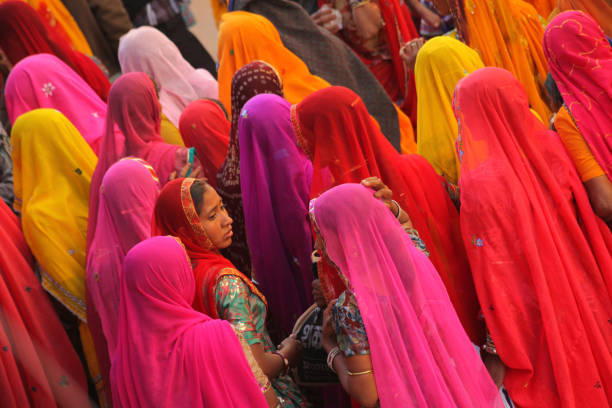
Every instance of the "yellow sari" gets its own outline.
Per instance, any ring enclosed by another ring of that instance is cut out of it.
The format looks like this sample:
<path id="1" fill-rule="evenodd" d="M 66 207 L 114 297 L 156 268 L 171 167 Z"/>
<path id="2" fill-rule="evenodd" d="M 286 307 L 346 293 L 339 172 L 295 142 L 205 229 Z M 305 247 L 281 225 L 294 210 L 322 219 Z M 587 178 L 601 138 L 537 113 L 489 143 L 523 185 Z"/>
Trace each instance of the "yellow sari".
<path id="1" fill-rule="evenodd" d="M 161 127 L 160 134 L 162 138 L 166 143 L 175 145 L 185 147 L 182 137 L 178 128 L 162 113 L 161 120 Z"/>
<path id="2" fill-rule="evenodd" d="M 219 68 L 218 72 L 219 98 L 231 116 L 231 83 L 234 73 L 245 65 L 256 60 L 264 61 L 276 68 L 283 83 L 284 96 L 292 104 L 298 103 L 312 93 L 323 88 L 331 86 L 327 81 L 310 73 L 305 63 L 283 45 L 279 33 L 270 21 L 263 17 L 255 14 L 241 11 L 227 13 L 222 15 L 219 31 L 218 46 Z M 412 126 L 409 118 L 397 108 L 401 136 L 402 152 L 415 152 L 416 148 Z"/>
<path id="3" fill-rule="evenodd" d="M 32 6 L 40 16 L 57 34 L 61 38 L 67 41 L 71 49 L 81 52 L 92 57 L 93 53 L 84 35 L 74 19 L 60 0 L 22 0 Z M 0 0 L 1 3 L 7 0 Z"/>
<path id="4" fill-rule="evenodd" d="M 480 53 L 483 61 L 488 66 L 494 66 L 506 69 L 511 72 L 521 82 L 527 93 L 529 102 L 532 108 L 547 122 L 551 113 L 542 96 L 544 91 L 543 84 L 546 75 L 542 78 L 540 63 L 543 57 L 542 43 L 543 27 L 535 22 L 538 17 L 537 13 L 530 14 L 533 7 L 520 0 L 465 0 L 465 14 L 469 41 L 469 45 Z"/>
<path id="5" fill-rule="evenodd" d="M 483 68 L 484 64 L 477 52 L 458 40 L 448 37 L 435 37 L 427 42 L 418 53 L 415 66 L 416 89 L 418 101 L 417 112 L 418 123 L 417 132 L 417 153 L 426 158 L 434 168 L 437 173 L 445 177 L 450 183 L 457 184 L 459 175 L 460 164 L 455 147 L 455 142 L 458 132 L 458 128 L 452 105 L 453 92 L 458 81 L 479 68 Z"/>

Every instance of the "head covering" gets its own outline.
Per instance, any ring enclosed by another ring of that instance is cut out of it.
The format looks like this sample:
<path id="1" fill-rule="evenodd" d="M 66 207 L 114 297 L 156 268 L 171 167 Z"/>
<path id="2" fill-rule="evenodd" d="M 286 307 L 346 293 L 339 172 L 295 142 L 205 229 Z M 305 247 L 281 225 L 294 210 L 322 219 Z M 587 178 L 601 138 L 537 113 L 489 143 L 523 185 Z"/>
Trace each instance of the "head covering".
<path id="1" fill-rule="evenodd" d="M 191 178 L 181 178 L 169 182 L 162 190 L 155 205 L 154 214 L 154 229 L 161 234 L 177 236 L 183 243 L 188 255 L 191 260 L 196 283 L 196 295 L 192 305 L 195 309 L 212 317 L 218 318 L 215 294 L 216 281 L 223 274 L 231 274 L 243 280 L 245 284 L 267 304 L 265 298 L 249 279 L 236 269 L 232 263 L 221 255 L 219 249 L 215 247 L 202 226 L 190 193 L 190 189 L 195 179 Z M 206 295 L 202 292 L 206 287 Z"/>
<path id="2" fill-rule="evenodd" d="M 228 150 L 230 130 L 230 123 L 221 107 L 217 102 L 210 100 L 198 100 L 188 105 L 181 115 L 179 122 L 179 129 L 186 146 L 195 147 L 207 180 L 215 189 L 217 185 L 217 174 L 226 157 Z"/>
<path id="3" fill-rule="evenodd" d="M 461 42 L 450 37 L 440 36 L 427 41 L 418 53 L 415 66 L 416 90 L 419 103 L 418 107 L 417 152 L 428 160 L 436 172 L 455 185 L 458 181 L 460 164 L 455 149 L 455 142 L 457 135 L 457 122 L 452 109 L 452 94 L 458 81 L 477 69 L 485 67 L 477 52 Z"/>
<path id="4" fill-rule="evenodd" d="M 283 96 L 283 83 L 276 69 L 263 61 L 254 61 L 244 66 L 235 73 L 232 82 L 232 122 L 228 154 L 219 171 L 217 178 L 218 191 L 227 206 L 229 214 L 234 221 L 233 226 L 234 233 L 232 245 L 225 251 L 226 255 L 239 270 L 251 277 L 251 263 L 245 228 L 243 206 L 240 185 L 240 152 L 238 132 L 238 123 L 242 108 L 246 102 L 256 95 L 266 93 Z"/>
<path id="5" fill-rule="evenodd" d="M 213 407 L 267 407 L 266 401 L 248 364 L 237 336 L 228 322 L 211 318 L 192 309 L 191 304 L 196 294 L 195 285 L 188 258 L 179 241 L 173 237 L 154 237 L 140 243 L 130 250 L 124 260 L 120 286 L 121 300 L 117 349 L 112 366 L 111 379 L 114 406 Z"/>
<path id="6" fill-rule="evenodd" d="M 30 55 L 42 53 L 54 54 L 78 73 L 104 101 L 110 88 L 109 80 L 89 56 L 77 51 L 70 49 L 65 39 L 59 38 L 40 17 L 32 6 L 22 1 L 8 1 L 0 5 L 0 46 L 6 54 L 10 61 L 15 64 L 24 58 Z M 87 52 L 91 56 L 91 49 Z M 67 15 L 71 15 L 64 9 Z"/>
<path id="7" fill-rule="evenodd" d="M 21 229 L 20 221 L 5 203 L 0 200 L 0 271 L 0 314 L 3 322 L 0 328 L 0 346 L 2 350 L 2 358 L 0 362 L 0 385 L 4 405 L 17 407 L 34 406 L 82 406 L 88 405 L 86 377 L 80 361 L 48 297 L 43 290 L 33 269 L 34 261 Z"/>
<path id="8" fill-rule="evenodd" d="M 109 167 L 122 157 L 133 156 L 142 158 L 152 165 L 159 177 L 160 185 L 166 184 L 171 173 L 177 168 L 177 151 L 180 147 L 165 143 L 160 135 L 161 113 L 153 82 L 146 74 L 138 72 L 125 74 L 115 81 L 109 94 L 108 114 L 106 120 L 105 132 L 101 144 L 101 154 L 92 179 L 89 216 L 90 222 L 87 236 L 88 248 L 91 243 L 95 232 L 98 209 L 99 189 L 104 175 Z M 122 133 L 116 134 L 117 127 Z"/>
<path id="9" fill-rule="evenodd" d="M 602 29 L 608 38 L 612 38 L 612 5 L 606 0 L 556 0 L 556 8 L 553 12 L 553 15 L 560 11 L 580 10 L 594 18 Z"/>
<path id="10" fill-rule="evenodd" d="M 499 394 L 487 371 L 461 325 L 438 274 L 425 255 L 415 248 L 407 234 L 382 202 L 374 198 L 371 190 L 356 184 L 345 184 L 333 188 L 311 202 L 311 218 L 324 241 L 327 254 L 337 267 L 337 271 L 354 291 L 370 344 L 373 371 L 381 407 L 413 406 L 417 407 L 442 406 L 471 407 L 487 407 L 502 406 Z"/>
<path id="11" fill-rule="evenodd" d="M 96 154 L 99 153 L 106 115 L 107 106 L 86 82 L 67 65 L 55 56 L 47 54 L 37 54 L 25 58 L 15 65 L 8 78 L 5 90 L 5 96 L 9 118 L 13 124 L 19 116 L 34 109 L 41 108 L 52 108 L 56 109 L 66 116 L 84 138 Z"/>
<path id="12" fill-rule="evenodd" d="M 89 186 L 96 160 L 95 155 L 74 126 L 58 111 L 51 109 L 37 109 L 20 116 L 16 121 L 11 134 L 12 154 L 14 169 L 15 209 L 21 211 L 24 235 L 41 268 L 43 287 L 79 318 L 85 322 L 85 236 L 87 228 L 87 215 Z"/>
<path id="13" fill-rule="evenodd" d="M 564 102 L 571 114 L 576 126 L 587 142 L 597 161 L 610 179 L 612 179 L 612 120 L 610 114 L 612 110 L 612 49 L 600 27 L 592 17 L 580 11 L 569 11 L 560 14 L 551 21 L 546 30 L 544 38 L 544 48 L 552 75 L 561 93 Z"/>
<path id="14" fill-rule="evenodd" d="M 241 183 L 246 231 L 254 269 L 258 272 L 256 278 L 262 291 L 270 302 L 271 317 L 280 327 L 270 329 L 277 333 L 279 328 L 282 337 L 289 335 L 297 318 L 313 303 L 311 284 L 313 277 L 311 266 L 312 237 L 307 215 L 307 210 L 312 174 L 312 164 L 299 148 L 290 120 L 290 103 L 276 95 L 258 95 L 247 102 L 242 110 L 239 126 L 241 156 L 240 167 L 242 172 Z"/>
<path id="15" fill-rule="evenodd" d="M 121 271 L 121 265 L 126 254 L 134 245 L 150 237 L 153 210 L 160 188 L 156 173 L 150 165 L 141 159 L 127 158 L 116 163 L 106 172 L 99 190 L 99 211 L 95 236 L 87 254 L 87 287 L 91 295 L 94 307 L 100 318 L 109 353 L 112 357 L 116 345 L 117 323 L 119 312 L 119 283 Z"/>
<path id="16" fill-rule="evenodd" d="M 118 53 L 119 61 L 123 72 L 143 72 L 150 76 L 160 89 L 159 97 L 163 112 L 174 125 L 178 127 L 180 115 L 188 104 L 200 98 L 218 98 L 218 87 L 217 82 L 211 74 L 204 69 L 195 69 L 184 59 L 176 45 L 157 29 L 148 25 L 131 30 L 121 38 Z"/>
<path id="17" fill-rule="evenodd" d="M 559 140 L 529 110 L 526 93 L 510 72 L 496 68 L 482 68 L 460 81 L 455 92 L 455 110 L 459 123 L 458 149 L 462 164 L 460 181 L 461 193 L 461 228 L 482 310 L 498 354 L 507 368 L 504 384 L 517 406 L 607 406 L 612 397 L 612 332 L 609 319 L 612 314 L 611 290 L 612 276 L 612 238 L 606 226 L 593 212 L 582 184 Z"/>
<path id="18" fill-rule="evenodd" d="M 370 176 L 378 176 L 393 192 L 396 200 L 409 216 L 431 254 L 431 260 L 443 280 L 463 324 L 473 341 L 478 342 L 482 335 L 482 325 L 477 319 L 479 308 L 467 259 L 459 231 L 459 216 L 443 185 L 442 180 L 425 159 L 418 155 L 399 155 L 384 137 L 375 123 L 369 116 L 361 99 L 354 92 L 342 87 L 330 87 L 317 92 L 291 108 L 291 118 L 300 146 L 310 158 L 313 164 L 311 199 L 334 186 L 348 182 L 357 183 Z M 327 272 L 319 270 L 319 277 L 324 283 Z M 328 293 L 333 299 L 337 294 Z"/>

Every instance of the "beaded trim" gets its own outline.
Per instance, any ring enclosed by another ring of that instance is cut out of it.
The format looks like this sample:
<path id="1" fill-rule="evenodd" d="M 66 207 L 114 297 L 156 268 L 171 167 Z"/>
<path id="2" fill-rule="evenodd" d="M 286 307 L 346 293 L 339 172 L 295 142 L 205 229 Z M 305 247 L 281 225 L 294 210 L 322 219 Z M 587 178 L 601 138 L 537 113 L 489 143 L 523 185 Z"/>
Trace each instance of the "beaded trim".
<path id="1" fill-rule="evenodd" d="M 214 250 L 216 249 L 206 232 L 201 223 L 191 196 L 190 189 L 196 179 L 192 178 L 185 178 L 181 184 L 181 204 L 185 215 L 192 229 L 198 238 L 204 245 L 207 250 Z"/>
<path id="2" fill-rule="evenodd" d="M 297 143 L 301 150 L 304 151 L 311 161 L 313 160 L 313 155 L 310 150 L 309 146 L 302 133 L 299 121 L 297 110 L 297 105 L 292 105 L 290 110 L 291 122 L 297 139 Z"/>

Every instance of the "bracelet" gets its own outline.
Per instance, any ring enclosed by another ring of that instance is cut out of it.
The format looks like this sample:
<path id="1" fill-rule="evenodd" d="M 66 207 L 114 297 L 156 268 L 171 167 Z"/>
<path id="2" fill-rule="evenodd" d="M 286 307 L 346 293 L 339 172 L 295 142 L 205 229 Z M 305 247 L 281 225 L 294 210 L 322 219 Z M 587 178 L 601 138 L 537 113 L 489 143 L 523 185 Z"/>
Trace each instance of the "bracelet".
<path id="1" fill-rule="evenodd" d="M 266 384 L 265 384 L 261 387 L 260 388 L 262 393 L 265 394 L 271 387 L 271 383 L 269 379 L 268 379 Z"/>
<path id="2" fill-rule="evenodd" d="M 350 0 L 349 3 L 349 4 L 352 9 L 355 9 L 366 5 L 370 3 L 370 0 Z"/>
<path id="3" fill-rule="evenodd" d="M 336 371 L 333 367 L 333 362 L 335 358 L 339 353 L 340 351 L 339 347 L 335 346 L 337 347 L 332 348 L 328 354 L 327 359 L 327 364 L 329 368 L 332 372 L 336 373 Z"/>
<path id="4" fill-rule="evenodd" d="M 395 216 L 399 221 L 401 213 L 401 209 L 400 205 L 394 200 L 391 200 L 392 204 L 393 202 L 397 208 L 397 214 Z"/>
<path id="5" fill-rule="evenodd" d="M 363 375 L 371 373 L 373 373 L 373 369 L 369 369 L 369 370 L 358 372 L 352 372 L 348 370 L 347 369 L 347 374 L 350 376 L 356 376 Z"/>
<path id="6" fill-rule="evenodd" d="M 497 355 L 497 353 L 495 345 L 490 335 L 490 333 L 487 333 L 486 337 L 486 341 L 482 348 L 484 351 L 490 354 Z"/>
<path id="7" fill-rule="evenodd" d="M 275 350 L 277 351 L 273 351 L 273 354 L 279 355 L 282 359 L 284 365 L 284 369 L 283 370 L 279 375 L 286 375 L 288 372 L 290 365 L 289 367 L 289 362 L 287 358 L 285 356 L 280 350 Z"/>

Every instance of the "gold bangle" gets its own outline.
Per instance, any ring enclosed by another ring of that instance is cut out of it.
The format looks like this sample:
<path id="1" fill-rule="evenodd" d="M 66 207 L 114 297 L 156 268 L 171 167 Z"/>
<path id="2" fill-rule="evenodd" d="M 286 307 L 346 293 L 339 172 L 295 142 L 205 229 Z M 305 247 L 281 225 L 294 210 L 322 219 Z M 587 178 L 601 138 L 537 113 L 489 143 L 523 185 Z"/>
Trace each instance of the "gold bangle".
<path id="1" fill-rule="evenodd" d="M 354 373 L 348 370 L 347 369 L 347 374 L 350 376 L 356 376 L 363 375 L 371 373 L 373 373 L 373 369 L 369 369 L 371 370 L 368 370 L 360 372 L 356 372 Z"/>
<path id="2" fill-rule="evenodd" d="M 352 1 L 349 3 L 352 10 L 353 10 L 366 5 L 370 3 L 372 1 L 368 0 L 364 0 L 360 1 L 358 0 L 356 1 Z"/>
<path id="3" fill-rule="evenodd" d="M 267 383 L 263 386 L 261 388 L 262 393 L 264 394 L 271 388 L 271 384 L 270 380 L 267 380 Z"/>

